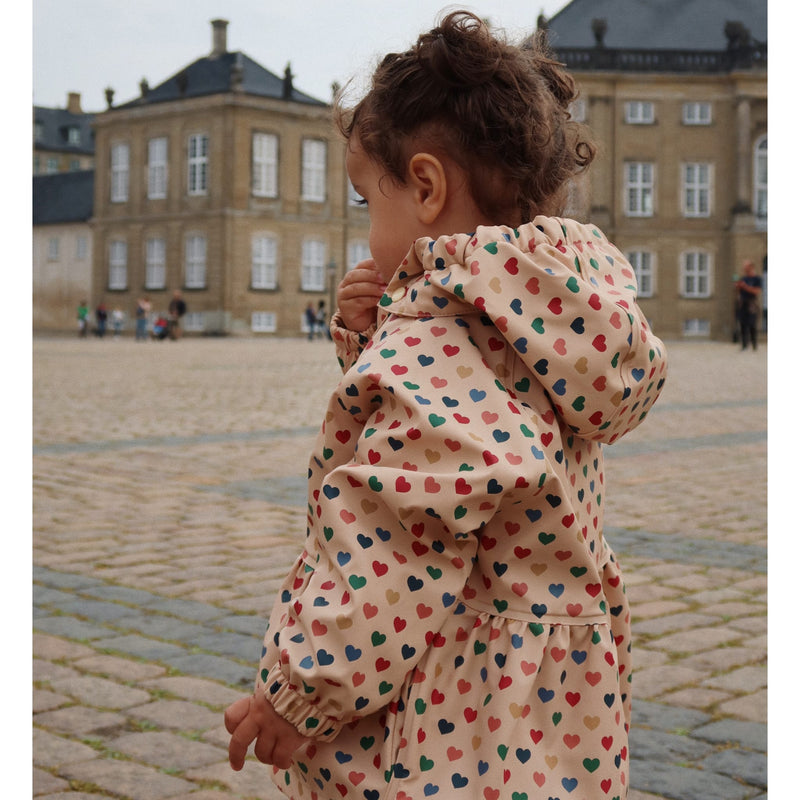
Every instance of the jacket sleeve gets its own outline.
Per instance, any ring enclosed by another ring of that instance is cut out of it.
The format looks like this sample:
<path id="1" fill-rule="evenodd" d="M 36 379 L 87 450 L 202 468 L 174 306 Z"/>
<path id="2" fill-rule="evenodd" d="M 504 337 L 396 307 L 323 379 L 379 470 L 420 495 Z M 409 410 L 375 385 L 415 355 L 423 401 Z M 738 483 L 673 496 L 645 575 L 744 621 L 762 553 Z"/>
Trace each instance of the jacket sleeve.
<path id="1" fill-rule="evenodd" d="M 337 358 L 343 372 L 347 372 L 355 363 L 377 329 L 375 324 L 365 331 L 361 332 L 349 330 L 344 324 L 338 308 L 331 321 L 330 328 L 331 335 L 335 345 Z"/>
<path id="2" fill-rule="evenodd" d="M 350 460 L 327 471 L 309 511 L 319 544 L 316 562 L 296 577 L 297 591 L 288 596 L 269 647 L 274 648 L 272 663 L 265 663 L 264 690 L 276 710 L 306 735 L 333 738 L 346 723 L 374 712 L 396 699 L 403 684 L 428 649 L 435 646 L 444 620 L 456 611 L 454 605 L 472 570 L 482 527 L 490 520 L 519 475 L 519 468 L 496 463 L 486 455 L 493 428 L 476 416 L 469 428 L 447 413 L 427 388 L 395 376 L 392 367 L 402 374 L 402 352 L 384 341 L 374 359 L 367 354 L 344 379 L 342 391 L 356 405 L 365 400 L 370 404 L 362 424 L 336 401 L 330 405 L 324 434 L 331 443 L 358 435 L 358 443 Z M 519 448 L 531 446 L 519 432 Z"/>

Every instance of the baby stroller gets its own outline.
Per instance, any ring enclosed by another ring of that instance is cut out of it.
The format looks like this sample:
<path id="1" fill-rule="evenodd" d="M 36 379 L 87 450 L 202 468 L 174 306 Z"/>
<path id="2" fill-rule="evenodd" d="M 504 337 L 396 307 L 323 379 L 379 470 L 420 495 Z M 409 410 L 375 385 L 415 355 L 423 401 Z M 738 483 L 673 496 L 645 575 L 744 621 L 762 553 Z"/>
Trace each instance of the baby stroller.
<path id="1" fill-rule="evenodd" d="M 162 314 L 156 318 L 153 324 L 153 336 L 155 339 L 162 340 L 166 338 L 168 334 L 168 321 Z"/>

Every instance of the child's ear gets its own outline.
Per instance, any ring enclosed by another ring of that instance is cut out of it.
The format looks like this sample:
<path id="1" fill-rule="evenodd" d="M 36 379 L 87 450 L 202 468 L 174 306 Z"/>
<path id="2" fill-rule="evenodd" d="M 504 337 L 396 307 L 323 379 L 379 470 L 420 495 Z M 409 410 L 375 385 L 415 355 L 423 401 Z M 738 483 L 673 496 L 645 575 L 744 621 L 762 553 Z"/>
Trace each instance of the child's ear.
<path id="1" fill-rule="evenodd" d="M 431 154 L 422 152 L 414 154 L 409 161 L 408 171 L 409 183 L 414 191 L 414 197 L 420 221 L 426 224 L 432 224 L 439 216 L 445 206 L 447 198 L 447 181 L 446 172 L 441 161 Z"/>

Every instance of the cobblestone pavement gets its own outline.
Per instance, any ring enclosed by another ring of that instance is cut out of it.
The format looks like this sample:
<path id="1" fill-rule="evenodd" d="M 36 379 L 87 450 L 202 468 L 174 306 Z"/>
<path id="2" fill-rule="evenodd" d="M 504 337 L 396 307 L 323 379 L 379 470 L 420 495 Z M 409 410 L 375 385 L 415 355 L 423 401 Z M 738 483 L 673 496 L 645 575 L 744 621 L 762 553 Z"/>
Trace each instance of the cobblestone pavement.
<path id="1" fill-rule="evenodd" d="M 178 342 L 34 339 L 33 348 L 33 796 L 50 800 L 161 800 L 277 799 L 264 767 L 251 759 L 240 774 L 229 770 L 221 711 L 252 685 L 265 620 L 277 586 L 299 549 L 304 533 L 304 463 L 339 369 L 328 341 L 187 338 Z M 766 522 L 766 347 L 754 352 L 723 343 L 673 343 L 669 384 L 646 424 L 607 451 L 606 533 L 624 565 L 633 609 L 635 661 L 630 800 L 763 800 L 766 796 L 767 649 Z"/>

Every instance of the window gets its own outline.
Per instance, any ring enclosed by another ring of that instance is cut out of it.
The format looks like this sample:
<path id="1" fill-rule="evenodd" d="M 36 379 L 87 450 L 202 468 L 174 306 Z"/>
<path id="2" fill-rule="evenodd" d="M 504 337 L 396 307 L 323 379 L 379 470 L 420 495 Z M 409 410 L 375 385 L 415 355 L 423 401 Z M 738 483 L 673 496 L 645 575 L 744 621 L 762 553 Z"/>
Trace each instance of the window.
<path id="1" fill-rule="evenodd" d="M 251 289 L 277 289 L 277 243 L 275 237 L 267 234 L 259 234 L 252 237 L 251 280 Z"/>
<path id="2" fill-rule="evenodd" d="M 627 216 L 638 217 L 649 217 L 653 215 L 654 169 L 654 164 L 647 162 L 632 162 L 625 165 L 625 211 Z"/>
<path id="3" fill-rule="evenodd" d="M 34 121 L 34 137 L 36 141 L 41 141 L 44 137 L 45 132 L 45 128 L 44 124 L 40 121 Z"/>
<path id="4" fill-rule="evenodd" d="M 88 236 L 78 236 L 76 239 L 76 255 L 75 253 L 76 260 L 81 261 L 85 260 L 88 256 Z"/>
<path id="5" fill-rule="evenodd" d="M 371 257 L 369 246 L 367 241 L 362 240 L 351 241 L 348 245 L 347 258 L 347 270 L 352 270 L 359 262 Z"/>
<path id="6" fill-rule="evenodd" d="M 683 104 L 683 109 L 682 120 L 685 125 L 711 125 L 711 104 L 708 102 L 688 102 Z"/>
<path id="7" fill-rule="evenodd" d="M 205 312 L 199 311 L 187 311 L 182 320 L 182 328 L 188 332 L 202 332 L 206 330 L 206 316 Z"/>
<path id="8" fill-rule="evenodd" d="M 75 126 L 70 126 L 67 130 L 67 143 L 70 145 L 77 146 L 81 144 L 81 132 L 79 127 Z"/>
<path id="9" fill-rule="evenodd" d="M 306 291 L 324 291 L 326 287 L 325 256 L 325 242 L 318 240 L 307 239 L 303 242 L 302 249 L 301 282 L 301 290 Z"/>
<path id="10" fill-rule="evenodd" d="M 59 261 L 59 253 L 60 245 L 58 237 L 52 237 L 48 239 L 48 261 Z"/>
<path id="11" fill-rule="evenodd" d="M 649 251 L 643 250 L 629 251 L 626 256 L 634 271 L 637 281 L 639 297 L 652 297 L 655 293 L 655 278 L 653 254 Z"/>
<path id="12" fill-rule="evenodd" d="M 757 141 L 754 152 L 754 198 L 753 205 L 756 216 L 762 221 L 767 218 L 767 184 L 768 180 L 767 161 L 767 136 L 763 136 Z"/>
<path id="13" fill-rule="evenodd" d="M 651 101 L 630 101 L 625 104 L 625 122 L 629 124 L 652 124 L 655 122 L 654 105 Z"/>
<path id="14" fill-rule="evenodd" d="M 208 167 L 208 136 L 204 134 L 190 135 L 188 142 L 188 195 L 207 195 Z"/>
<path id="15" fill-rule="evenodd" d="M 69 162 L 69 167 L 70 171 L 77 171 L 81 169 L 81 165 L 80 160 L 76 158 L 72 158 Z"/>
<path id="16" fill-rule="evenodd" d="M 165 239 L 158 237 L 154 237 L 146 239 L 145 265 L 145 288 L 155 290 L 166 288 L 166 243 Z"/>
<path id="17" fill-rule="evenodd" d="M 124 202 L 128 200 L 129 180 L 129 145 L 126 143 L 118 143 L 111 146 L 111 202 Z"/>
<path id="18" fill-rule="evenodd" d="M 687 337 L 710 337 L 710 323 L 708 319 L 692 318 L 683 321 L 683 334 Z"/>
<path id="19" fill-rule="evenodd" d="M 168 141 L 166 137 L 159 137 L 148 140 L 148 199 L 162 199 L 167 197 L 167 153 Z"/>
<path id="20" fill-rule="evenodd" d="M 274 333 L 277 329 L 277 322 L 275 312 L 257 311 L 252 313 L 251 318 L 251 331 L 259 333 Z"/>
<path id="21" fill-rule="evenodd" d="M 576 99 L 570 104 L 569 111 L 572 119 L 577 122 L 586 122 L 586 101 L 583 99 Z"/>
<path id="22" fill-rule="evenodd" d="M 321 202 L 325 200 L 326 171 L 326 144 L 323 140 L 307 139 L 302 142 L 302 200 Z"/>
<path id="23" fill-rule="evenodd" d="M 706 298 L 711 296 L 712 275 L 711 270 L 711 259 L 708 253 L 701 251 L 690 251 L 683 254 L 681 270 L 681 296 L 688 298 Z"/>
<path id="24" fill-rule="evenodd" d="M 59 172 L 59 165 L 57 157 L 48 157 L 46 161 L 46 173 L 51 174 Z"/>
<path id="25" fill-rule="evenodd" d="M 123 290 L 127 288 L 127 245 L 126 241 L 116 240 L 110 242 L 109 249 L 109 265 L 108 288 L 111 290 Z"/>
<path id="26" fill-rule="evenodd" d="M 278 194 L 278 139 L 276 135 L 264 133 L 254 133 L 252 141 L 252 192 L 254 196 L 275 198 Z"/>
<path id="27" fill-rule="evenodd" d="M 196 234 L 188 236 L 186 240 L 185 259 L 185 273 L 184 284 L 186 288 L 194 289 L 205 288 L 206 284 L 206 240 L 205 236 Z"/>
<path id="28" fill-rule="evenodd" d="M 710 217 L 711 179 L 712 172 L 711 165 L 704 163 L 688 163 L 683 165 L 683 213 L 685 217 Z"/>

